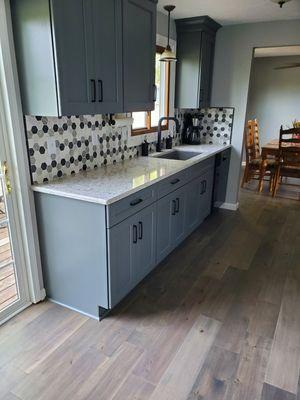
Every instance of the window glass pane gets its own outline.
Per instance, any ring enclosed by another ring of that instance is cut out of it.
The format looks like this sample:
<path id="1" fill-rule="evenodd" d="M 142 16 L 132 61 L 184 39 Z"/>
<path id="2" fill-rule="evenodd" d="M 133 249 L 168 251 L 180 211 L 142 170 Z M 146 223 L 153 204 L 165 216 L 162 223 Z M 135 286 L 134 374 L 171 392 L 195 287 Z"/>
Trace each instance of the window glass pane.
<path id="1" fill-rule="evenodd" d="M 155 75 L 155 82 L 157 89 L 157 96 L 155 104 L 155 108 L 151 113 L 151 126 L 154 127 L 158 125 L 158 123 L 160 116 L 160 107 L 161 87 L 161 67 L 162 63 L 160 61 L 161 54 L 157 53 L 156 54 Z"/>
<path id="2" fill-rule="evenodd" d="M 133 129 L 137 129 L 146 128 L 147 124 L 146 123 L 146 112 L 133 112 L 132 115 L 133 121 L 134 119 L 132 127 Z"/>

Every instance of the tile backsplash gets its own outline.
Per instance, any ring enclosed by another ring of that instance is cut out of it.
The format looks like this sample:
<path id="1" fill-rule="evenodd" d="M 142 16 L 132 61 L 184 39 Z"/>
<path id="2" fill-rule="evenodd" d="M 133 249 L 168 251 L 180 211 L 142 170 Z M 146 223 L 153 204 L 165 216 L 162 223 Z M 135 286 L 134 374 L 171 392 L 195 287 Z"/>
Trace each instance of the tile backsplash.
<path id="1" fill-rule="evenodd" d="M 114 126 L 104 123 L 101 115 L 85 116 L 43 117 L 26 116 L 25 118 L 30 166 L 33 183 L 41 183 L 50 181 L 63 176 L 75 174 L 82 170 L 91 169 L 103 165 L 110 164 L 134 157 L 139 153 L 137 146 L 128 147 L 128 134 L 131 124 L 131 119 L 124 119 L 118 120 Z"/>
<path id="2" fill-rule="evenodd" d="M 180 121 L 183 121 L 184 113 L 190 113 L 193 117 L 198 118 L 199 122 L 199 127 L 201 134 L 201 140 L 202 144 L 208 144 L 227 145 L 231 143 L 232 130 L 233 126 L 234 114 L 234 108 L 226 107 L 213 107 L 196 110 L 178 110 L 177 114 Z"/>
<path id="3" fill-rule="evenodd" d="M 138 141 L 130 138 L 132 118 L 116 118 L 116 125 L 110 125 L 102 115 L 86 115 L 84 116 L 45 117 L 25 116 L 25 123 L 31 173 L 33 183 L 42 183 L 54 180 L 64 176 L 75 174 L 82 170 L 87 170 L 133 158 L 141 154 L 141 148 L 140 143 L 145 139 L 141 136 Z M 233 120 L 233 108 L 211 108 L 200 110 L 188 110 L 200 118 L 203 143 L 216 144 L 225 144 L 230 143 Z M 175 135 L 174 144 L 180 144 L 180 135 Z M 181 109 L 177 114 L 182 121 L 184 113 Z M 155 150 L 155 141 L 150 144 L 150 152 Z"/>

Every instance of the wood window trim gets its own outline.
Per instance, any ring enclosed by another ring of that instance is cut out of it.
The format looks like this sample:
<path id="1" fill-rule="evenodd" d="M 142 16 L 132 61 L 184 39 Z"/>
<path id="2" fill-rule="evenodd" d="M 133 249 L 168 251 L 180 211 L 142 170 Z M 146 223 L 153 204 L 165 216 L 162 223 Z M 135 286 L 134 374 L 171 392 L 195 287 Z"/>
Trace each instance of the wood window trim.
<path id="1" fill-rule="evenodd" d="M 170 108 L 170 78 L 171 72 L 170 63 L 166 62 L 165 65 L 165 100 L 164 108 L 166 111 L 166 116 L 169 116 Z M 149 133 L 153 133 L 157 132 L 159 126 L 151 127 L 151 111 L 147 111 L 146 114 L 146 125 L 148 125 L 144 128 L 133 129 L 131 135 L 132 136 L 136 136 Z M 156 48 L 156 53 L 160 53 L 161 54 L 164 52 L 165 48 L 161 46 L 157 45 Z M 162 129 L 164 130 L 168 130 L 169 128 L 169 123 L 167 123 L 163 125 Z"/>

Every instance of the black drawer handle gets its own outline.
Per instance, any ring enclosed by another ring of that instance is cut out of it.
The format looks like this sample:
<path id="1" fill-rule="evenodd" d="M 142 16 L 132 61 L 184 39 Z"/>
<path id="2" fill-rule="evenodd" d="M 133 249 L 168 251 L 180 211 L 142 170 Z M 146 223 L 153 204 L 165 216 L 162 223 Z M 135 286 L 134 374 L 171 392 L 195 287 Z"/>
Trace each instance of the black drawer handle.
<path id="1" fill-rule="evenodd" d="M 135 199 L 137 200 L 132 200 L 134 201 L 130 202 L 130 206 L 135 206 L 141 203 L 142 201 L 143 203 L 143 199 Z"/>
<path id="2" fill-rule="evenodd" d="M 96 83 L 95 79 L 91 79 L 90 82 L 91 80 L 92 90 L 92 97 L 91 102 L 94 103 L 96 102 Z"/>
<path id="3" fill-rule="evenodd" d="M 176 200 L 172 200 L 172 215 L 174 216 L 176 213 Z"/>
<path id="4" fill-rule="evenodd" d="M 177 178 L 175 179 L 170 182 L 172 185 L 176 184 L 180 182 L 180 180 L 181 179 Z"/>
<path id="5" fill-rule="evenodd" d="M 141 222 L 139 222 L 139 240 L 142 240 L 143 238 L 143 223 Z"/>
<path id="6" fill-rule="evenodd" d="M 135 225 L 133 225 L 133 243 L 136 244 L 138 239 L 137 230 L 137 226 Z"/>
<path id="7" fill-rule="evenodd" d="M 103 102 L 103 82 L 102 80 L 98 80 L 99 94 L 99 102 Z"/>
<path id="8" fill-rule="evenodd" d="M 178 198 L 176 198 L 176 213 L 179 213 L 180 207 L 180 199 Z"/>

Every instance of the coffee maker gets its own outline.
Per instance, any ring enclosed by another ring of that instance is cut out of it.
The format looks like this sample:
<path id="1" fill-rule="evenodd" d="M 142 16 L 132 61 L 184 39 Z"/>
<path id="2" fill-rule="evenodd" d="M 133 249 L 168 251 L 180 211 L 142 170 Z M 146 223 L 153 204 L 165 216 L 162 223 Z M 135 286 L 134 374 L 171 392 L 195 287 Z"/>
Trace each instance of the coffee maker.
<path id="1" fill-rule="evenodd" d="M 182 143 L 187 144 L 197 145 L 201 144 L 201 136 L 199 124 L 200 122 L 198 118 L 197 117 L 193 117 L 191 113 L 186 113 L 184 117 L 182 133 Z"/>

